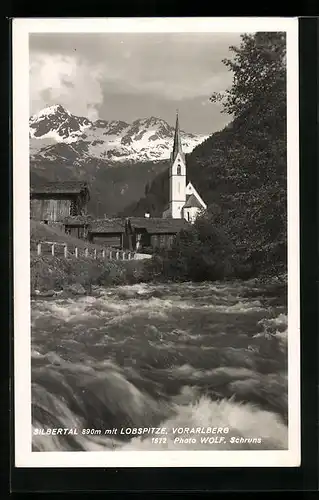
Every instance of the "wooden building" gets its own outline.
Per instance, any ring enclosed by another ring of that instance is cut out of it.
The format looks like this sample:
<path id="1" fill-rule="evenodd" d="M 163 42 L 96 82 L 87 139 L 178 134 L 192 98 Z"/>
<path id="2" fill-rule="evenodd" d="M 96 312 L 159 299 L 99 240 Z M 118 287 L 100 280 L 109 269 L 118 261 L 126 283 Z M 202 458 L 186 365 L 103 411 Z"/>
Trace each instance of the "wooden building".
<path id="1" fill-rule="evenodd" d="M 83 215 L 87 213 L 87 204 L 90 198 L 89 190 L 87 183 L 79 181 L 67 181 L 63 182 L 48 182 L 44 184 L 31 187 L 30 214 L 30 218 L 48 223 L 61 222 L 67 217 Z"/>
<path id="2" fill-rule="evenodd" d="M 96 243 L 105 246 L 122 249 L 123 248 L 128 248 L 125 224 L 125 220 L 120 218 L 104 218 L 106 219 L 94 220 L 92 221 L 88 229 L 88 238 L 92 243 Z"/>
<path id="3" fill-rule="evenodd" d="M 65 233 L 69 234 L 70 236 L 75 237 L 81 239 L 87 239 L 88 237 L 90 225 L 92 220 L 92 216 L 82 215 L 76 216 L 70 216 L 65 218 L 63 222 Z"/>
<path id="4" fill-rule="evenodd" d="M 178 232 L 189 227 L 189 223 L 184 219 L 170 219 L 139 217 L 131 217 L 126 219 L 120 218 L 107 218 L 95 220 L 88 216 L 71 216 L 64 219 L 64 224 L 65 232 L 75 237 L 88 240 L 93 243 L 108 247 L 144 252 L 142 250 L 153 250 L 157 248 L 169 248 Z"/>
<path id="5" fill-rule="evenodd" d="M 189 223 L 184 219 L 171 219 L 140 217 L 129 217 L 126 222 L 126 229 L 128 249 L 136 251 L 142 251 L 146 249 L 166 248 L 170 247 L 177 233 L 189 227 Z"/>

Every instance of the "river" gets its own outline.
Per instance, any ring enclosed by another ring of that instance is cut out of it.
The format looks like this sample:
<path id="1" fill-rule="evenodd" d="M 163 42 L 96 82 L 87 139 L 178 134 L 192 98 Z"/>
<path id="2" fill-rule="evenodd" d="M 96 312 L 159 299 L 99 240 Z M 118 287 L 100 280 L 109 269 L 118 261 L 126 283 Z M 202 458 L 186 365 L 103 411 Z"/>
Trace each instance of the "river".
<path id="1" fill-rule="evenodd" d="M 271 289 L 249 281 L 223 283 L 143 284 L 105 288 L 95 288 L 90 296 L 32 299 L 32 415 L 34 451 L 170 450 L 225 449 L 287 449 L 287 310 L 284 296 Z"/>

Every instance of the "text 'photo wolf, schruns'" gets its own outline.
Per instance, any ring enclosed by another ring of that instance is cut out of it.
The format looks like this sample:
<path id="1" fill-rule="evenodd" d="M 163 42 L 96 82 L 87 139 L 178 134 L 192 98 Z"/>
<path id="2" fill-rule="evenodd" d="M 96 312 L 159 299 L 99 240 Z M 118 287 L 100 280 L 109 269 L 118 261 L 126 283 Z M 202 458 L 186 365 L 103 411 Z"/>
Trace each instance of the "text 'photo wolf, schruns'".
<path id="1" fill-rule="evenodd" d="M 287 264 L 286 37 L 284 32 L 258 32 L 254 33 L 50 33 L 30 34 L 30 166 L 32 374 L 32 451 L 286 450 L 288 446 L 287 340 Z"/>

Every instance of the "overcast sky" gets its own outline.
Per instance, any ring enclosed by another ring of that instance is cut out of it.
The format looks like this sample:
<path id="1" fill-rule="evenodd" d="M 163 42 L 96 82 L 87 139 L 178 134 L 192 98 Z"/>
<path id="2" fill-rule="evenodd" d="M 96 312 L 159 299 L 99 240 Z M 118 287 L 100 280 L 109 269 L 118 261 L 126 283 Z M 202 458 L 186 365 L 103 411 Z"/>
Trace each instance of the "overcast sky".
<path id="1" fill-rule="evenodd" d="M 30 110 L 32 114 L 47 106 L 54 104 L 62 104 L 74 114 L 92 119 L 121 120 L 131 122 L 136 119 L 154 116 L 161 118 L 174 125 L 176 108 L 179 109 L 181 128 L 188 132 L 208 134 L 220 129 L 229 121 L 229 117 L 221 112 L 220 105 L 209 103 L 209 97 L 213 92 L 224 90 L 230 86 L 232 81 L 232 75 L 220 60 L 230 56 L 229 46 L 240 44 L 240 33 L 165 33 L 55 34 L 41 34 L 30 34 Z"/>

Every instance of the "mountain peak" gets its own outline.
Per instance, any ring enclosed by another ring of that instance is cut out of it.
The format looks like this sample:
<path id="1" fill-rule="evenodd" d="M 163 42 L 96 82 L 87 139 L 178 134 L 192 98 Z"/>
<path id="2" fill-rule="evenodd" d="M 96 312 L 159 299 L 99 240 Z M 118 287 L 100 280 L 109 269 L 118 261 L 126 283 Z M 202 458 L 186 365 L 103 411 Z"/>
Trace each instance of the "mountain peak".
<path id="1" fill-rule="evenodd" d="M 39 154 L 47 160 L 59 157 L 61 150 L 59 143 L 71 145 L 70 156 L 78 155 L 79 161 L 88 161 L 88 158 L 96 158 L 113 162 L 138 161 L 156 161 L 168 159 L 173 146 L 174 128 L 164 120 L 153 116 L 137 119 L 130 124 L 123 121 L 99 119 L 93 122 L 86 118 L 73 115 L 60 104 L 56 104 L 43 109 L 30 118 L 30 133 L 32 154 L 40 158 Z M 207 136 L 197 136 L 181 131 L 181 138 L 185 152 L 191 152 L 195 146 L 204 140 Z"/>
<path id="2" fill-rule="evenodd" d="M 69 143 L 77 141 L 79 137 L 85 129 L 92 126 L 92 123 L 86 118 L 74 116 L 60 104 L 56 104 L 45 108 L 32 116 L 29 121 L 30 129 L 30 135 L 32 138 L 49 139 L 58 142 L 62 142 Z"/>
<path id="3" fill-rule="evenodd" d="M 65 115 L 71 116 L 71 113 L 65 108 L 60 104 L 57 104 L 46 107 L 33 115 L 32 114 L 31 121 L 37 119 L 37 120 L 46 118 L 48 117 L 56 114 Z"/>
<path id="4" fill-rule="evenodd" d="M 152 116 L 150 117 L 139 118 L 135 120 L 134 120 L 133 124 L 141 124 L 149 126 L 160 124 L 166 124 L 167 126 L 167 122 L 161 118 L 160 118 Z"/>

